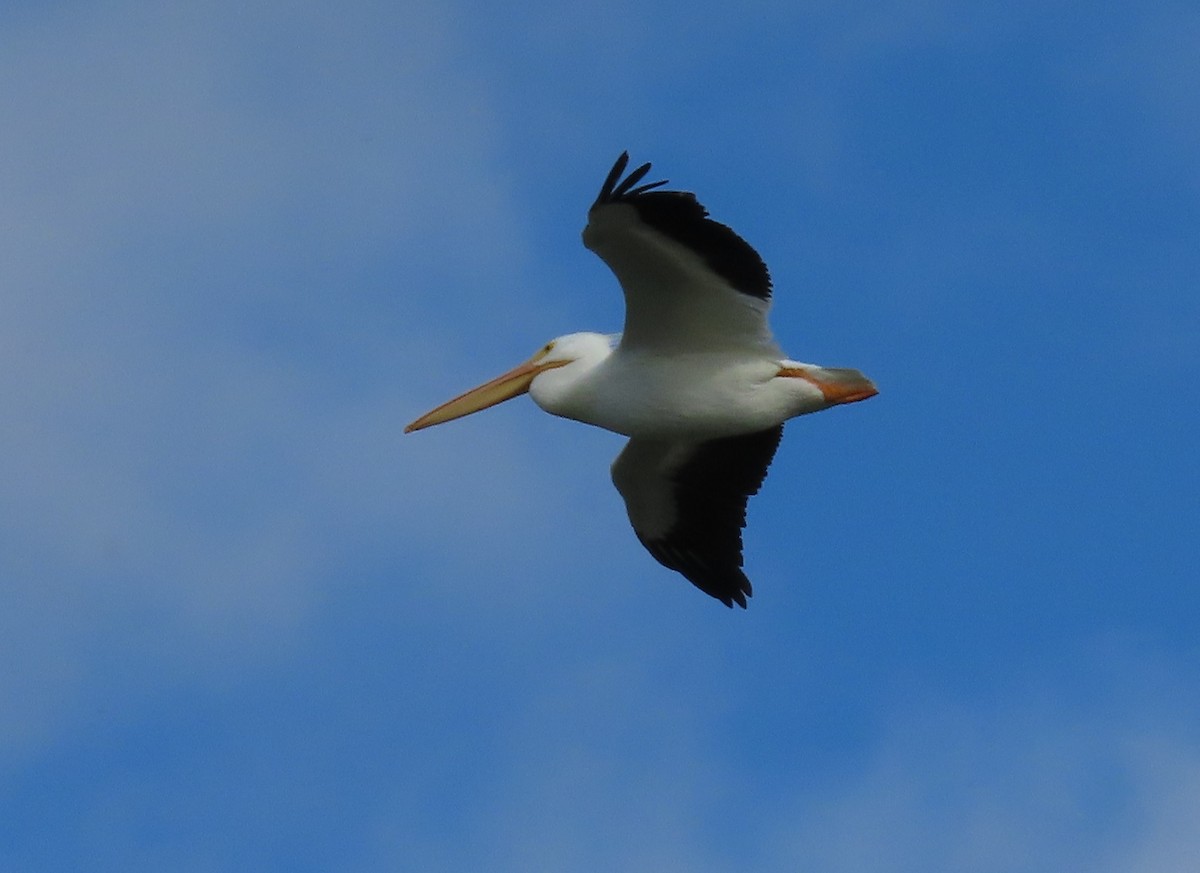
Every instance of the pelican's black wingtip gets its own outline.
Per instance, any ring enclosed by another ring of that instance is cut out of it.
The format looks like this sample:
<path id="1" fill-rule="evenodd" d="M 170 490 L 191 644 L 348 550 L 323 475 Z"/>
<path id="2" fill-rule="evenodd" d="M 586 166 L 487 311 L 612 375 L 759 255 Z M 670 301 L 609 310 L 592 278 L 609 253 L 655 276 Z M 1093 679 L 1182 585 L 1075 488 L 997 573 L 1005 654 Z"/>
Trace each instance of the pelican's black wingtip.
<path id="1" fill-rule="evenodd" d="M 728 595 L 722 595 L 712 594 L 713 597 L 732 610 L 735 604 L 745 610 L 748 608 L 748 604 L 747 599 L 750 595 L 749 591 L 739 590 L 732 594 Z"/>
<path id="2" fill-rule="evenodd" d="M 629 163 L 629 151 L 623 151 L 609 172 L 594 203 L 593 208 L 603 204 L 632 199 L 647 191 L 667 184 L 667 179 L 642 185 L 637 185 L 651 169 L 651 163 L 647 162 L 637 167 L 622 180 L 621 178 Z"/>
<path id="3" fill-rule="evenodd" d="M 750 582 L 743 572 L 740 582 L 740 587 L 734 591 L 730 599 L 732 602 L 726 600 L 726 605 L 732 608 L 734 602 L 744 610 L 748 607 L 747 599 L 752 597 L 752 587 Z"/>

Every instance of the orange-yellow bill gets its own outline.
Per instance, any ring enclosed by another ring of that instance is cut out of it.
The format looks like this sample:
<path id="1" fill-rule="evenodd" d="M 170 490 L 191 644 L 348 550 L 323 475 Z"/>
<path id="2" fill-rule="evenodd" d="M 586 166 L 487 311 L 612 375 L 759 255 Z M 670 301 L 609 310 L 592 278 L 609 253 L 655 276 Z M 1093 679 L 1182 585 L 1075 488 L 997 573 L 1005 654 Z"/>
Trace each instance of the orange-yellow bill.
<path id="1" fill-rule="evenodd" d="M 562 360 L 548 362 L 543 360 L 544 350 L 530 360 L 503 374 L 442 404 L 406 426 L 403 432 L 408 433 L 456 419 L 501 403 L 526 392 L 535 377 L 544 370 L 564 365 L 570 361 Z"/>

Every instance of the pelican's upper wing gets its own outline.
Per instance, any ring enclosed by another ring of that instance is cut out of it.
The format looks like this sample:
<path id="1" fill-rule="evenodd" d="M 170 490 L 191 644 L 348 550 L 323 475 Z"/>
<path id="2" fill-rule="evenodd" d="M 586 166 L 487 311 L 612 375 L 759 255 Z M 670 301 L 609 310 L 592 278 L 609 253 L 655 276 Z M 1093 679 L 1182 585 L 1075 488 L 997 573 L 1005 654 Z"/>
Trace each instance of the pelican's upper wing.
<path id="1" fill-rule="evenodd" d="M 622 347 L 672 353 L 766 346 L 775 349 L 765 318 L 770 305 L 771 283 L 767 268 L 759 254 L 730 228 L 712 220 L 692 193 L 658 189 L 665 181 L 638 185 L 651 167 L 644 163 L 622 180 L 629 156 L 624 152 L 611 170 L 589 212 L 583 243 L 606 262 L 621 283 L 627 305 Z"/>
<path id="2" fill-rule="evenodd" d="M 682 574 L 697 587 L 731 607 L 735 601 L 744 608 L 752 585 L 743 571 L 742 536 L 748 499 L 759 490 L 780 440 L 782 425 L 759 432 L 690 445 L 632 438 L 613 463 L 612 479 L 625 501 L 630 521 L 639 540 L 661 564 Z"/>

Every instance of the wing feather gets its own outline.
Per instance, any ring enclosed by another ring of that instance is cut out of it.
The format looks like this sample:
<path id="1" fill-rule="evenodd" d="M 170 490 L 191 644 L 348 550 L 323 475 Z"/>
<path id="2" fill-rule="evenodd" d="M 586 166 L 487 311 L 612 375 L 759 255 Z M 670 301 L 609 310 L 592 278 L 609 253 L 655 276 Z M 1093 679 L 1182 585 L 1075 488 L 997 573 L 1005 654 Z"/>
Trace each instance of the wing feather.
<path id="1" fill-rule="evenodd" d="M 781 425 L 760 432 L 710 441 L 695 445 L 631 439 L 612 466 L 613 481 L 625 501 L 630 521 L 639 540 L 661 564 L 684 575 L 696 587 L 731 607 L 735 602 L 744 608 L 753 588 L 743 568 L 742 537 L 748 501 L 761 487 L 784 430 Z"/>
<path id="2" fill-rule="evenodd" d="M 648 348 L 658 352 L 709 351 L 725 347 L 774 346 L 765 319 L 770 306 L 771 280 L 761 256 L 730 228 L 709 218 L 706 210 L 689 191 L 657 190 L 666 180 L 639 185 L 652 165 L 642 164 L 621 181 L 629 156 L 623 153 L 608 175 L 592 208 L 583 235 L 584 244 L 602 258 L 618 278 L 626 298 L 626 316 L 622 344 L 628 348 Z"/>

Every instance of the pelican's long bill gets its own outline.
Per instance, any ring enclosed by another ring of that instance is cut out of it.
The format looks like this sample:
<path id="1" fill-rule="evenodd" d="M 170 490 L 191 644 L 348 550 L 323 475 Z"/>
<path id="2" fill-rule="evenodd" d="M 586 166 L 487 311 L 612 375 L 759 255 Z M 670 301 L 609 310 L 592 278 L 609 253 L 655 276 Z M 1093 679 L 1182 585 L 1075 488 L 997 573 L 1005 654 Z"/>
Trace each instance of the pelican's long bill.
<path id="1" fill-rule="evenodd" d="M 534 378 L 543 371 L 568 364 L 568 360 L 544 361 L 549 348 L 544 348 L 532 358 L 509 371 L 444 403 L 414 421 L 405 427 L 404 434 L 449 421 L 486 409 L 527 392 Z"/>

